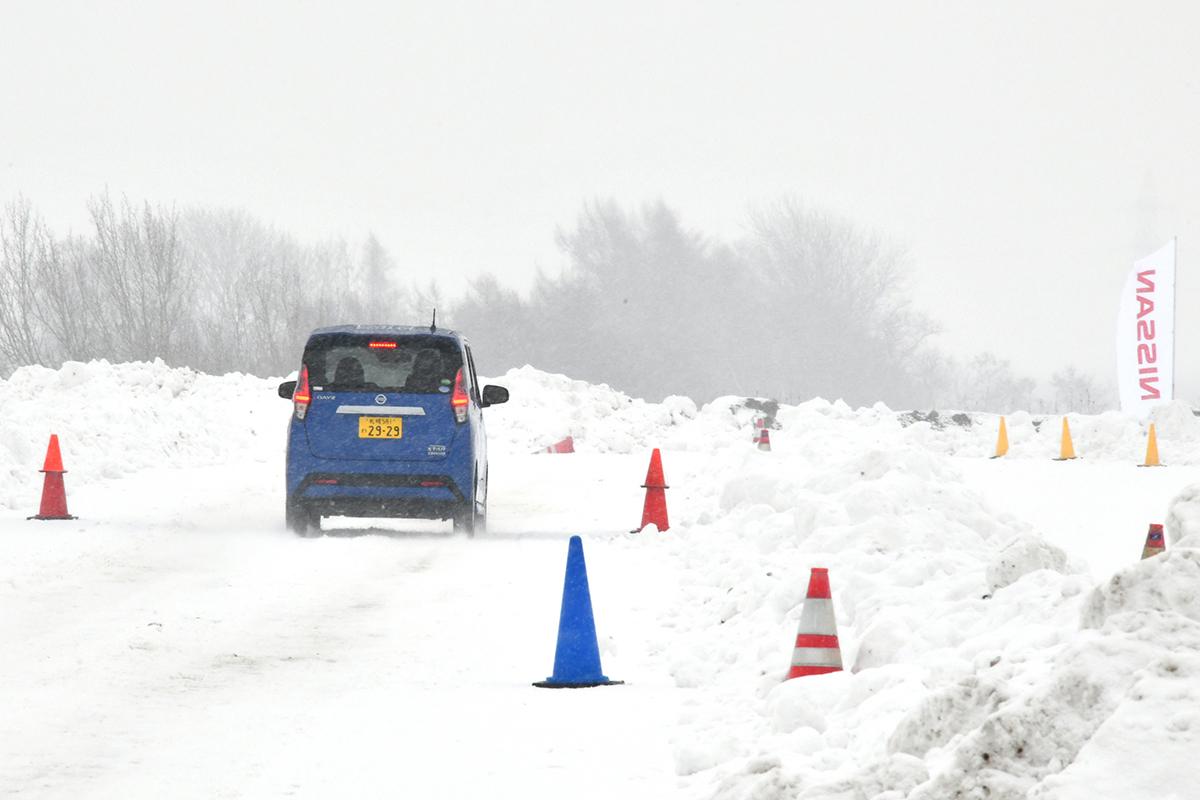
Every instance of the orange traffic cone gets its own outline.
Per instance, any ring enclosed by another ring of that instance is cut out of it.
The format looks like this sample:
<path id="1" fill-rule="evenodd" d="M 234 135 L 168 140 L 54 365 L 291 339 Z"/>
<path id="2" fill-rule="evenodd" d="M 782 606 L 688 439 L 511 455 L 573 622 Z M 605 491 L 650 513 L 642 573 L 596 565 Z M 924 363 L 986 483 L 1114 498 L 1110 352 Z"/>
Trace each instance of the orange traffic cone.
<path id="1" fill-rule="evenodd" d="M 646 489 L 643 513 L 640 527 L 633 532 L 639 532 L 650 524 L 654 524 L 659 531 L 667 531 L 669 527 L 665 490 L 669 488 L 665 481 L 660 450 L 655 448 L 652 454 L 646 478 L 642 488 Z"/>
<path id="2" fill-rule="evenodd" d="M 1138 466 L 1147 467 L 1152 467 L 1163 466 L 1160 461 L 1156 436 L 1155 423 L 1150 423 L 1149 430 L 1145 463 Z"/>
<path id="3" fill-rule="evenodd" d="M 1067 417 L 1064 416 L 1062 422 L 1062 431 L 1060 449 L 1060 457 L 1053 460 L 1058 461 L 1073 460 L 1077 458 L 1073 446 Z"/>
<path id="4" fill-rule="evenodd" d="M 63 474 L 65 473 L 57 434 L 51 434 L 42 472 L 45 476 L 39 513 L 27 519 L 52 520 L 67 520 L 76 519 L 68 512 Z"/>
<path id="5" fill-rule="evenodd" d="M 574 453 L 573 436 L 569 436 L 564 439 L 540 450 L 535 453 Z"/>
<path id="6" fill-rule="evenodd" d="M 812 568 L 806 599 L 802 611 L 790 668 L 786 679 L 822 674 L 843 670 L 827 568 Z"/>
<path id="7" fill-rule="evenodd" d="M 991 458 L 999 458 L 1007 454 L 1009 446 L 1005 417 L 1001 416 L 999 424 L 999 430 L 995 453 Z"/>
<path id="8" fill-rule="evenodd" d="M 1159 524 L 1150 524 L 1149 529 L 1144 546 L 1141 558 L 1144 559 L 1157 555 L 1165 551 L 1165 541 L 1163 531 L 1163 525 Z"/>

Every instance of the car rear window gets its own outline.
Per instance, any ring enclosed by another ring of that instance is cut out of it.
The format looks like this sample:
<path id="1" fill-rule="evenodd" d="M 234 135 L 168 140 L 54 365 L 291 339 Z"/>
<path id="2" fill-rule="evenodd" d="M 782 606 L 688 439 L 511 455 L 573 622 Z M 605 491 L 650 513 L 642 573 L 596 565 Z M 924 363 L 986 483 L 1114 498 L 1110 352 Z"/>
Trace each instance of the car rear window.
<path id="1" fill-rule="evenodd" d="M 314 391 L 385 391 L 409 393 L 448 393 L 452 390 L 456 374 L 462 364 L 462 355 L 455 341 L 445 337 L 433 336 L 367 336 L 356 334 L 332 334 L 311 338 L 305 350 L 304 361 L 309 370 L 310 380 Z"/>

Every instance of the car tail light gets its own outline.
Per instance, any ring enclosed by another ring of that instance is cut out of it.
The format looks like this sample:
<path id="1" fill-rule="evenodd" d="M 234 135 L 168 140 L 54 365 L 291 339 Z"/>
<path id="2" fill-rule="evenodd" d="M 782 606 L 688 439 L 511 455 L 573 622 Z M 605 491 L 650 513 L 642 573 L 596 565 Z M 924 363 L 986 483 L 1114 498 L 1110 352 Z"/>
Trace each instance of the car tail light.
<path id="1" fill-rule="evenodd" d="M 460 368 L 457 373 L 455 380 L 455 384 L 451 398 L 451 404 L 455 414 L 456 423 L 464 423 L 467 418 L 467 411 L 469 403 L 469 398 L 463 386 L 463 370 Z"/>
<path id="2" fill-rule="evenodd" d="M 311 402 L 311 393 L 307 366 L 302 366 L 298 381 L 293 394 L 294 408 L 295 419 L 304 420 Z"/>
<path id="3" fill-rule="evenodd" d="M 396 341 L 369 341 L 369 349 L 396 349 L 397 345 Z"/>

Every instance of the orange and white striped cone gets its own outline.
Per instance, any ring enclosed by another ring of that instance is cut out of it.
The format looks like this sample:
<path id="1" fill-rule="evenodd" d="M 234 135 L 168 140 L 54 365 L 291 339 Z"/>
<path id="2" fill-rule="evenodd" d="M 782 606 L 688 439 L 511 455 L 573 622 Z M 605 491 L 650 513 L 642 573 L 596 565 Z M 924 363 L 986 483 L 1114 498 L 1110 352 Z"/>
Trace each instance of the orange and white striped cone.
<path id="1" fill-rule="evenodd" d="M 764 427 L 760 430 L 757 442 L 757 447 L 759 451 L 771 452 L 771 447 L 768 428 Z"/>
<path id="2" fill-rule="evenodd" d="M 753 422 L 753 426 L 752 443 L 756 444 L 759 442 L 761 430 L 765 427 L 765 419 L 761 418 L 755 418 Z"/>
<path id="3" fill-rule="evenodd" d="M 802 612 L 787 679 L 835 672 L 843 669 L 827 568 L 812 568 L 807 595 Z"/>

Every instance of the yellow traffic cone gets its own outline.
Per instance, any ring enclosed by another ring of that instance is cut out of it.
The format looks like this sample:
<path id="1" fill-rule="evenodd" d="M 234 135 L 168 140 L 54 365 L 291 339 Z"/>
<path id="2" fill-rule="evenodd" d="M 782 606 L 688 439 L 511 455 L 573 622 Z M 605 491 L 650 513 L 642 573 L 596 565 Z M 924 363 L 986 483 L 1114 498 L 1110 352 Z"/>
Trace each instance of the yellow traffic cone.
<path id="1" fill-rule="evenodd" d="M 1067 417 L 1064 416 L 1062 422 L 1062 432 L 1060 450 L 1060 457 L 1053 460 L 1058 461 L 1072 460 L 1077 458 L 1073 446 Z"/>
<path id="2" fill-rule="evenodd" d="M 1009 447 L 1005 416 L 1000 417 L 998 438 L 996 446 L 995 454 L 991 457 L 992 459 L 999 458 L 1007 454 Z"/>
<path id="3" fill-rule="evenodd" d="M 1148 439 L 1145 463 L 1138 466 L 1151 467 L 1163 466 L 1160 461 L 1156 435 L 1155 424 L 1151 423 L 1149 427 Z"/>

